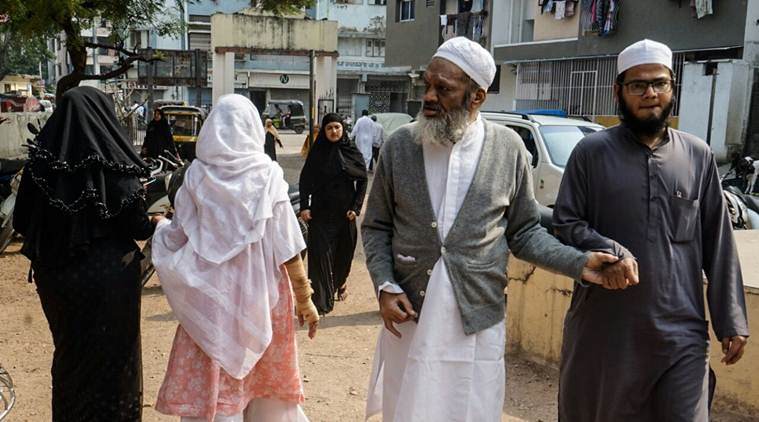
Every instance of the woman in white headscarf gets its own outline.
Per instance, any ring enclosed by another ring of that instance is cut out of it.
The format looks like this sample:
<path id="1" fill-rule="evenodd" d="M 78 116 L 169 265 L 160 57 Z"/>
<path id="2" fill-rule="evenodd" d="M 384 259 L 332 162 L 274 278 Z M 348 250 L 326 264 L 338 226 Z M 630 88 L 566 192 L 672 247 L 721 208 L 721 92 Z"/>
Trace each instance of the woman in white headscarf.
<path id="1" fill-rule="evenodd" d="M 165 222 L 157 228 L 153 240 L 153 259 L 165 293 L 179 322 L 166 374 L 156 405 L 157 411 L 182 417 L 182 422 L 261 421 L 307 421 L 299 405 L 304 399 L 298 366 L 292 314 L 294 293 L 295 309 L 301 324 L 308 321 L 310 338 L 315 335 L 318 315 L 310 298 L 312 291 L 299 254 L 305 245 L 288 196 L 282 169 L 264 153 L 264 129 L 255 106 L 243 96 L 233 94 L 221 97 L 200 131 L 196 159 L 188 169 L 175 200 L 176 214 L 171 223 Z"/>

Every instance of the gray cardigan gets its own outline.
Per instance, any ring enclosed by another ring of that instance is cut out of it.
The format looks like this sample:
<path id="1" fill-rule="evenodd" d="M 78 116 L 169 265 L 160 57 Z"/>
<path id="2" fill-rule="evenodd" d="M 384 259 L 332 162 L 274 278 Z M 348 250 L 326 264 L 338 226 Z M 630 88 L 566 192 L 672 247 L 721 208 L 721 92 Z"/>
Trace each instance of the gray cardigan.
<path id="1" fill-rule="evenodd" d="M 503 320 L 505 311 L 504 290 L 508 279 L 506 273 L 508 253 L 547 269 L 579 279 L 587 259 L 586 254 L 562 244 L 539 225 L 539 213 L 534 197 L 528 154 L 520 137 L 511 129 L 485 121 L 485 139 L 475 174 L 462 206 L 446 238 L 440 239 L 426 181 L 422 146 L 414 138 L 415 123 L 409 124 L 394 132 L 384 144 L 367 205 L 362 230 L 367 266 L 376 289 L 386 281 L 395 282 L 403 289 L 417 312 L 421 312 L 426 288 L 434 265 L 442 256 L 448 271 L 466 334 L 476 333 Z"/>

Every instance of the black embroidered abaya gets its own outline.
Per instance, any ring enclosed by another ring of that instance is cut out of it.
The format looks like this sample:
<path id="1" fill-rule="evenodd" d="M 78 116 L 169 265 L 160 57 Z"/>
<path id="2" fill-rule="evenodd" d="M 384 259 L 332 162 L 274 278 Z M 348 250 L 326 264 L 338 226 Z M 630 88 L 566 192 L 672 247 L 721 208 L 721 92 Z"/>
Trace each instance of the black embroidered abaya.
<path id="1" fill-rule="evenodd" d="M 147 169 L 119 126 L 111 100 L 93 87 L 80 87 L 69 90 L 63 97 L 61 103 L 30 147 L 29 161 L 25 167 L 14 213 L 14 228 L 26 237 L 21 252 L 30 259 L 43 310 L 48 321 L 55 347 L 52 366 L 52 410 L 54 422 L 141 421 L 142 391 L 140 337 L 140 253 L 134 239 L 147 239 L 155 229 L 146 216 L 142 185 L 139 178 Z"/>
<path id="2" fill-rule="evenodd" d="M 158 121 L 154 119 L 149 122 L 146 129 L 146 133 L 142 149 L 144 157 L 156 158 L 167 151 L 177 157 L 177 150 L 171 130 L 170 126 L 163 113 L 159 110 L 161 117 Z"/>

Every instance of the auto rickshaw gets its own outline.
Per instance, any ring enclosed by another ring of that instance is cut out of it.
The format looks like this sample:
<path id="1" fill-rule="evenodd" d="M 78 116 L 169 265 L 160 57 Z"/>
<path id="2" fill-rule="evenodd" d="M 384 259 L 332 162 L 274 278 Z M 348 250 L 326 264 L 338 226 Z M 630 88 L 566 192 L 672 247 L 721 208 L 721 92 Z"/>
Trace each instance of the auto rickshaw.
<path id="1" fill-rule="evenodd" d="M 169 105 L 160 108 L 168 122 L 171 128 L 174 140 L 176 144 L 178 153 L 182 159 L 191 160 L 195 158 L 196 145 L 199 133 L 206 116 L 205 111 L 201 108 L 190 106 L 186 106 Z"/>
<path id="2" fill-rule="evenodd" d="M 275 127 L 279 129 L 289 129 L 294 130 L 297 134 L 301 134 L 305 130 L 307 122 L 304 113 L 304 107 L 302 102 L 295 100 L 270 100 L 262 114 L 262 120 L 271 119 Z"/>

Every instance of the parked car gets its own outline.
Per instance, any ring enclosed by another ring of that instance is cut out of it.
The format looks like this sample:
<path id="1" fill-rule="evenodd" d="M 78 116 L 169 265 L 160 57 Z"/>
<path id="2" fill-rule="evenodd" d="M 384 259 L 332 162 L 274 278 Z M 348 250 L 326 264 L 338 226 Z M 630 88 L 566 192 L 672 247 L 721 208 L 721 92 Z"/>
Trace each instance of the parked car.
<path id="1" fill-rule="evenodd" d="M 385 139 L 396 130 L 400 127 L 411 122 L 413 119 L 413 117 L 405 113 L 375 113 L 370 116 L 376 116 L 378 122 L 383 128 L 384 135 Z"/>
<path id="2" fill-rule="evenodd" d="M 554 206 L 565 167 L 571 153 L 580 140 L 587 135 L 603 129 L 601 125 L 584 120 L 578 119 L 532 114 L 525 114 L 510 112 L 481 112 L 482 116 L 489 121 L 509 127 L 519 134 L 532 157 L 533 179 L 536 200 L 541 204 L 550 207 Z"/>

